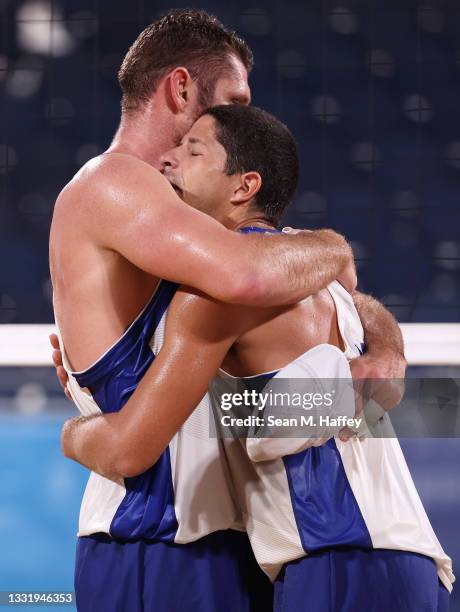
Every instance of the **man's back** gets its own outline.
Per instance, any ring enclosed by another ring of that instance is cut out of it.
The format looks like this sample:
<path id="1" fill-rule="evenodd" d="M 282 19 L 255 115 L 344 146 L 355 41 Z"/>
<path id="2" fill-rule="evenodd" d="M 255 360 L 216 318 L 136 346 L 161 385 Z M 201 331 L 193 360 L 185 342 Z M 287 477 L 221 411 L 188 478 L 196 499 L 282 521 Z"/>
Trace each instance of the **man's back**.
<path id="1" fill-rule="evenodd" d="M 104 208 L 100 190 L 118 166 L 105 154 L 88 162 L 62 191 L 57 200 L 50 237 L 50 257 L 54 296 L 55 315 L 65 342 L 66 349 L 73 369 L 82 370 L 89 366 L 114 342 L 118 339 L 144 306 L 155 289 L 158 279 L 135 266 L 119 253 L 104 245 L 104 233 L 109 241 L 111 229 L 110 218 L 105 219 L 100 215 Z M 134 163 L 143 163 L 133 159 Z"/>
<path id="2" fill-rule="evenodd" d="M 270 318 L 265 321 L 265 315 L 261 315 L 261 323 L 243 334 L 231 348 L 223 363 L 223 369 L 236 376 L 248 376 L 279 369 L 309 349 L 323 343 L 331 344 L 340 348 L 342 344 L 338 323 L 335 303 L 329 290 L 325 289 L 293 306 L 285 308 L 272 309 Z"/>

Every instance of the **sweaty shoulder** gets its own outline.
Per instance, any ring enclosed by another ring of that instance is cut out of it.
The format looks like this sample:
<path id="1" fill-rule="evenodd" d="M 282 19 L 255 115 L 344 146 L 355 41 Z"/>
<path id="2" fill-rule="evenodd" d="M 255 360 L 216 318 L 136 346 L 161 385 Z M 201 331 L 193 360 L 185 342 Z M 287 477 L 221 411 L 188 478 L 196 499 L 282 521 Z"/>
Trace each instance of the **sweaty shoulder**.
<path id="1" fill-rule="evenodd" d="M 152 193 L 152 189 L 168 192 L 175 195 L 174 191 L 164 177 L 154 168 L 140 159 L 128 154 L 116 153 L 105 153 L 87 162 L 72 179 L 61 192 L 56 203 L 58 207 L 74 206 L 74 200 L 78 199 L 79 207 L 96 212 L 100 206 L 104 207 L 108 205 L 117 206 L 122 206 L 135 195 Z"/>
<path id="2" fill-rule="evenodd" d="M 127 223 L 140 218 L 154 206 L 160 212 L 162 205 L 179 199 L 167 180 L 153 167 L 136 157 L 121 153 L 110 153 L 100 155 L 86 163 L 61 192 L 56 202 L 55 217 L 63 213 L 68 222 L 70 219 L 94 232 L 103 229 L 105 236 L 109 235 L 112 225 L 115 232 L 120 229 L 120 224 Z"/>

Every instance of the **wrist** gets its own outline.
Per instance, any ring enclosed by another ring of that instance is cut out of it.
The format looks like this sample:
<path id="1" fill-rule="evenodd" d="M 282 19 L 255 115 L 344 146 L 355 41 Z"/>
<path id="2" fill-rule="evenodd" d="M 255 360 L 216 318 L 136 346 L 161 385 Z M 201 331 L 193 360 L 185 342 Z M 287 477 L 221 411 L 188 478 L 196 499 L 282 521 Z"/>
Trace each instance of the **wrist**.
<path id="1" fill-rule="evenodd" d="M 379 345 L 371 342 L 370 344 L 366 344 L 366 352 L 363 356 L 372 356 L 373 358 L 377 358 L 385 360 L 406 361 L 405 357 L 399 348 Z"/>
<path id="2" fill-rule="evenodd" d="M 407 366 L 407 362 L 403 353 L 398 348 L 382 347 L 373 346 L 360 358 L 368 363 L 369 371 L 369 378 L 404 379 Z"/>

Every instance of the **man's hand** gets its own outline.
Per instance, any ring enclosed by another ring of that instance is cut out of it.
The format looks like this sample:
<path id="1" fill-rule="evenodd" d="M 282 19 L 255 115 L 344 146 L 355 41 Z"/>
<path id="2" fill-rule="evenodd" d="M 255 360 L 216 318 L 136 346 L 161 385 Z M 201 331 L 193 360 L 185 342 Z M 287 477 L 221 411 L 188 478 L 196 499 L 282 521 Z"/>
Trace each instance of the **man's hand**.
<path id="1" fill-rule="evenodd" d="M 360 416 L 364 418 L 363 411 L 370 400 L 376 403 L 381 409 L 388 411 L 400 403 L 404 394 L 405 387 L 404 380 L 407 363 L 404 357 L 393 352 L 386 354 L 382 353 L 377 355 L 366 354 L 350 361 L 350 368 L 352 373 L 355 396 L 355 416 Z M 355 436 L 356 432 L 346 426 L 340 431 L 339 438 L 344 442 Z"/>
<path id="2" fill-rule="evenodd" d="M 58 337 L 56 334 L 51 334 L 49 338 L 52 348 L 54 349 L 52 355 L 53 362 L 56 370 L 56 374 L 60 384 L 63 389 L 65 394 L 68 399 L 72 400 L 70 393 L 67 386 L 68 380 L 68 375 L 66 371 L 63 366 L 62 353 L 60 349 Z"/>
<path id="3" fill-rule="evenodd" d="M 354 383 L 357 415 L 362 412 L 363 403 L 371 399 L 387 411 L 398 405 L 404 395 L 404 380 L 407 363 L 404 357 L 394 352 L 382 353 L 375 354 L 369 353 L 350 361 L 350 367 Z"/>
<path id="4" fill-rule="evenodd" d="M 355 393 L 356 415 L 360 415 L 369 399 L 373 401 L 384 410 L 388 411 L 399 404 L 404 394 L 404 381 L 407 364 L 404 354 L 404 349 L 402 335 L 396 320 L 379 302 L 371 297 L 354 291 L 353 298 L 364 329 L 364 337 L 367 349 L 365 354 L 350 361 L 350 365 Z M 340 440 L 345 441 L 355 434 L 347 428 L 340 433 Z"/>

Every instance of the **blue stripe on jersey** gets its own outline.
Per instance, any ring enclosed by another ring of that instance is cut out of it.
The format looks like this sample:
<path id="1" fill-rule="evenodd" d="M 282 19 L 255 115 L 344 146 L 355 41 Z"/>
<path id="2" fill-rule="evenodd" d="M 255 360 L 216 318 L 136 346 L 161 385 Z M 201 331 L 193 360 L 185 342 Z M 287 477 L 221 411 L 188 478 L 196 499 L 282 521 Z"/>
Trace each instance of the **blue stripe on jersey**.
<path id="1" fill-rule="evenodd" d="M 302 545 L 306 553 L 330 546 L 356 546 L 364 548 L 372 548 L 372 542 L 366 525 L 345 473 L 341 457 L 333 438 L 320 447 L 313 447 L 292 455 L 283 456 L 283 461 L 288 481 L 292 506 Z M 268 382 L 278 372 L 274 372 L 243 379 L 248 388 L 261 392 Z"/>
<path id="2" fill-rule="evenodd" d="M 115 345 L 95 364 L 86 371 L 74 375 L 80 386 L 88 388 L 102 412 L 107 413 L 119 411 L 128 400 L 134 391 L 155 357 L 149 345 L 151 338 L 173 298 L 178 285 L 167 281 L 161 281 L 155 293 L 144 310 Z M 169 448 L 167 448 L 153 467 L 137 477 L 125 479 L 126 494 L 111 523 L 110 532 L 112 537 L 122 540 L 131 540 L 141 538 L 165 541 L 173 541 L 178 527 L 174 509 L 174 496 Z"/>
<path id="3" fill-rule="evenodd" d="M 100 409 L 105 413 L 116 412 L 126 403 L 155 357 L 150 348 L 149 343 L 159 323 L 171 301 L 179 285 L 166 281 L 161 281 L 150 301 L 141 314 L 108 352 L 92 366 L 83 372 L 73 374 L 79 385 L 90 389 L 93 397 Z"/>
<path id="4" fill-rule="evenodd" d="M 320 447 L 313 447 L 292 455 L 284 456 L 283 460 L 287 475 L 293 509 L 303 548 L 307 552 L 330 546 L 339 546 L 343 545 L 372 548 L 372 542 L 366 525 L 345 473 L 341 457 L 333 438 Z"/>
<path id="5" fill-rule="evenodd" d="M 359 507 L 349 484 L 337 446 L 333 438 L 320 447 L 313 447 L 292 455 L 286 455 L 283 459 L 289 485 L 292 506 L 303 548 L 307 552 L 316 550 L 329 546 L 347 545 L 368 548 L 372 548 L 372 541 Z M 243 379 L 249 387 L 259 391 L 276 372 Z M 244 233 L 266 232 L 266 228 L 252 227 L 241 228 Z M 361 354 L 365 351 L 365 344 L 358 348 Z"/>

